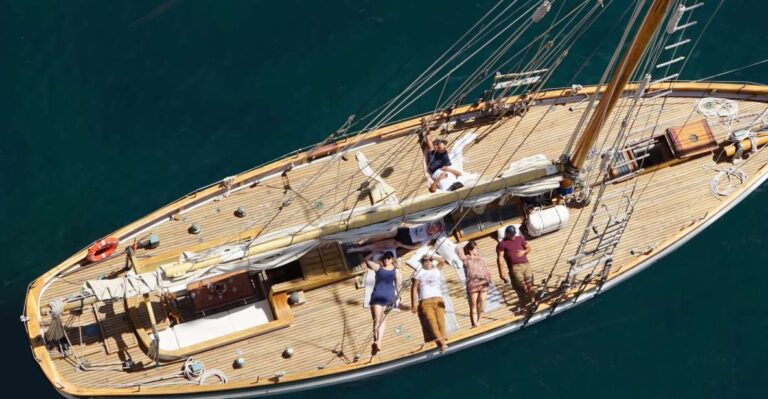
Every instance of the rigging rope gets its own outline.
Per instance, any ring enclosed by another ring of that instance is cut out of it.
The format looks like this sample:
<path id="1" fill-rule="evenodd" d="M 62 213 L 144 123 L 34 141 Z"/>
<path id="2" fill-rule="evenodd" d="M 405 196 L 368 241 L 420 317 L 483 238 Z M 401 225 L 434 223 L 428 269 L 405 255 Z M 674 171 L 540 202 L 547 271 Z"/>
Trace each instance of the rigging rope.
<path id="1" fill-rule="evenodd" d="M 443 78 L 446 78 L 471 58 L 488 45 L 496 38 L 512 26 L 512 25 L 506 27 L 496 34 L 493 38 L 476 50 L 466 59 L 461 62 L 447 73 Z M 404 105 L 403 105 L 391 112 L 385 117 L 390 117 L 392 112 L 396 113 L 406 108 L 411 104 L 441 81 L 440 79 L 430 86 L 423 92 Z M 299 232 L 302 231 L 333 207 L 330 207 L 320 215 L 300 229 Z M 396 155 L 399 151 L 392 151 L 392 156 Z M 420 89 L 424 82 L 416 87 L 416 89 Z M 525 15 L 533 9 L 531 8 L 522 15 Z M 356 172 L 352 175 L 355 175 L 359 172 Z M 409 94 L 406 99 L 410 97 Z M 256 238 L 251 241 L 254 242 Z M 570 17 L 571 13 L 568 14 Z M 332 190 L 336 188 L 331 188 Z"/>
<path id="2" fill-rule="evenodd" d="M 719 171 L 710 181 L 710 193 L 715 197 L 727 196 L 734 192 L 738 186 L 744 183 L 748 179 L 748 175 L 736 166 L 727 166 Z M 723 186 L 724 181 L 727 185 Z"/>
<path id="3" fill-rule="evenodd" d="M 492 69 L 497 70 L 504 69 L 511 61 L 516 59 L 521 54 L 527 55 L 528 51 L 538 42 L 543 40 L 555 27 L 559 26 L 562 22 L 567 20 L 571 21 L 577 18 L 578 14 L 589 1 L 586 0 L 558 20 L 554 20 L 551 26 L 543 32 L 538 35 L 525 46 L 509 57 L 506 61 L 499 65 L 495 66 L 491 64 L 484 64 L 477 68 L 475 72 L 456 91 L 444 104 L 444 108 L 464 97 L 477 88 L 484 80 L 486 76 L 482 74 Z M 551 40 L 543 43 L 538 49 L 535 54 L 525 67 L 520 67 L 525 57 L 520 59 L 518 66 L 522 70 L 531 70 L 536 69 L 545 63 L 546 59 L 537 62 L 537 58 L 546 54 L 552 56 L 560 53 L 551 47 L 547 49 L 547 45 Z M 520 30 L 512 36 L 507 44 L 502 45 L 501 49 L 492 55 L 493 62 L 497 62 L 510 47 L 526 32 Z M 526 87 L 522 86 L 520 87 L 506 88 L 498 97 L 504 97 L 525 91 Z M 556 37 L 566 30 L 568 23 L 557 33 Z M 589 14 L 581 18 L 582 22 L 589 20 Z M 530 20 L 522 28 L 526 28 L 531 25 Z M 573 40 L 579 35 L 570 34 Z M 590 25 L 595 21 L 589 21 Z M 564 45 L 565 41 L 559 45 Z M 510 93 L 513 88 L 515 90 Z"/>
<path id="4" fill-rule="evenodd" d="M 295 195 L 297 193 L 299 193 L 313 181 L 314 181 L 314 177 L 318 176 L 319 174 L 325 170 L 325 168 L 320 168 L 322 169 L 318 171 L 313 178 L 311 178 L 307 181 L 302 189 L 297 190 L 293 189 L 291 193 Z M 480 50 L 492 42 L 492 40 L 499 36 L 504 31 L 509 28 L 509 26 L 505 27 L 502 31 L 497 33 L 490 41 L 486 43 L 474 52 L 469 56 L 471 57 L 478 53 L 479 51 Z M 419 79 L 413 82 L 409 88 L 413 87 L 414 84 L 417 84 L 415 90 L 421 87 L 427 81 L 425 80 L 429 78 L 432 76 L 438 71 L 443 68 L 442 67 L 442 66 L 439 68 L 434 72 L 428 75 L 426 79 L 421 79 L 425 81 L 417 85 Z M 266 227 L 273 221 L 276 219 L 283 207 L 280 207 L 273 217 L 268 220 L 266 225 L 260 230 L 263 231 L 261 232 L 266 231 Z M 422 94 L 413 99 L 409 102 L 406 104 L 399 107 L 401 109 L 395 109 L 396 112 L 398 112 L 403 109 L 404 109 L 408 106 L 419 97 L 425 93 L 422 93 Z M 459 67 L 464 64 L 467 60 L 463 60 L 460 64 L 453 68 L 453 70 L 446 75 L 446 77 L 448 76 Z M 291 202 L 290 197 L 284 200 L 284 204 L 289 203 Z M 251 243 L 258 239 L 259 235 L 256 235 L 256 236 L 252 238 Z M 440 82 L 440 80 L 436 82 L 427 89 L 427 91 L 432 88 L 436 84 Z M 448 60 L 450 60 L 458 56 L 458 53 L 457 53 Z M 483 30 L 481 29 L 475 36 L 475 39 Z M 458 40 L 452 47 L 452 48 L 456 46 L 459 42 Z M 438 60 L 443 58 L 447 52 L 441 56 Z M 463 37 L 466 37 L 471 30 L 466 33 Z M 465 47 L 460 50 L 463 51 L 468 47 L 466 45 Z M 320 215 L 318 215 L 318 217 L 314 220 L 317 220 L 322 214 L 326 213 L 324 212 Z M 367 128 L 362 130 L 358 133 L 366 131 Z M 309 223 L 308 222 L 307 226 L 312 224 L 313 221 Z M 408 95 L 404 98 L 408 98 L 412 95 Z M 511 5 L 504 9 L 508 10 Z M 421 74 L 422 78 L 426 72 Z M 400 96 L 404 95 L 405 91 L 400 95 Z M 390 117 L 390 115 L 385 115 L 385 117 Z M 393 154 L 393 155 L 397 153 L 397 151 L 396 150 Z M 485 17 L 483 18 L 487 17 L 488 13 L 487 12 Z M 437 61 L 432 65 L 434 66 L 437 62 Z M 329 164 L 333 162 L 333 160 L 330 161 Z M 476 22 L 475 26 L 479 25 Z M 252 227 L 252 225 L 251 224 L 248 228 Z M 352 145 L 353 148 L 356 143 Z M 327 209 L 332 209 L 333 207 L 329 208 Z M 552 26 L 556 25 L 558 24 L 552 24 L 554 25 Z M 572 12 L 568 14 L 572 14 Z M 357 172 L 355 172 L 356 176 Z M 382 123 L 384 122 L 383 120 Z M 372 131 L 374 130 L 369 130 Z"/>
<path id="5" fill-rule="evenodd" d="M 459 56 L 467 47 L 466 45 L 458 52 L 452 55 L 447 61 L 432 72 L 428 72 L 434 66 L 459 43 L 475 28 L 499 5 L 504 1 L 499 1 L 499 3 L 486 13 L 482 18 L 442 55 L 424 72 L 410 85 L 400 94 L 388 102 L 388 104 L 371 123 L 355 134 L 356 140 L 351 144 L 345 144 L 344 148 L 338 150 L 331 161 L 307 180 L 302 188 L 292 191 L 298 193 L 303 191 L 319 176 L 325 171 L 333 161 L 338 159 L 343 151 L 351 151 L 361 140 L 359 137 L 361 133 L 365 133 L 363 137 L 377 129 L 388 121 L 398 113 L 409 106 L 415 101 L 422 96 L 442 80 L 438 80 L 420 94 L 403 105 L 389 106 L 399 100 L 401 104 L 413 96 L 413 94 L 418 90 L 452 60 Z M 444 78 L 451 74 L 492 42 L 505 31 L 511 27 L 511 25 L 504 28 L 499 32 L 489 41 L 481 46 L 450 71 Z M 276 213 L 268 222 L 268 224 L 275 220 L 282 208 L 281 206 Z M 251 240 L 248 245 L 250 245 L 257 240 L 261 233 L 257 233 Z M 483 26 L 475 35 L 474 39 L 488 28 Z M 504 9 L 507 10 L 517 2 L 515 1 Z M 266 228 L 262 228 L 261 232 L 266 231 Z M 410 89 L 413 93 L 407 94 Z M 290 203 L 290 197 L 286 200 Z"/>
<path id="6" fill-rule="evenodd" d="M 316 220 L 329 211 L 335 207 L 335 205 L 333 206 L 328 208 L 323 212 L 316 217 L 313 221 L 311 221 L 305 226 L 299 231 L 301 231 L 305 228 L 310 225 Z M 267 223 L 268 226 L 277 216 L 282 209 L 282 206 L 278 211 Z M 392 151 L 391 154 L 392 157 L 399 153 L 399 149 L 398 151 Z M 572 15 L 574 11 L 572 11 L 566 17 L 562 17 L 564 21 L 568 16 Z M 251 242 L 254 242 L 258 237 L 259 236 L 252 238 Z M 559 25 L 559 22 L 557 22 L 552 24 L 555 26 Z M 498 37 L 499 34 L 503 32 L 503 29 L 502 32 L 497 33 L 494 37 Z M 477 54 L 478 50 L 476 50 L 472 55 Z M 486 43 L 486 44 L 481 47 L 483 47 L 488 45 L 488 43 Z M 544 81 L 542 81 L 542 84 L 544 84 Z M 263 232 L 266 229 L 262 229 Z M 506 30 L 508 27 L 504 29 Z M 357 172 L 355 172 L 356 176 Z M 454 70 L 456 69 L 455 67 Z M 450 75 L 445 75 L 448 76 Z M 336 188 L 331 188 L 334 189 Z"/>
<path id="7" fill-rule="evenodd" d="M 768 58 L 740 67 L 736 68 L 720 73 L 691 81 L 691 83 L 695 83 L 709 80 L 710 79 L 715 78 L 746 69 L 768 62 Z"/>
<path id="8" fill-rule="evenodd" d="M 630 101 L 632 103 L 626 112 L 622 122 L 621 128 L 616 136 L 613 146 L 613 151 L 624 143 L 629 132 L 637 119 L 643 106 L 642 102 L 637 107 L 637 94 L 634 96 L 626 96 L 621 99 L 622 105 Z M 655 65 L 661 53 L 661 50 L 668 37 L 660 34 L 660 30 L 654 33 L 651 42 L 651 51 L 646 53 L 640 67 L 632 72 L 636 76 L 644 76 L 646 72 L 643 72 Z M 578 291 L 574 298 L 574 302 L 588 285 L 587 282 L 593 278 L 598 267 L 603 266 L 601 277 L 605 277 L 611 266 L 612 263 L 609 257 L 603 265 L 603 262 L 596 260 L 592 269 L 583 279 Z M 626 203 L 627 208 L 626 213 L 631 213 L 633 206 L 631 199 L 637 187 L 637 178 L 630 185 L 628 181 L 624 183 L 621 189 L 623 193 L 621 198 L 631 198 Z M 599 157 L 593 157 L 588 168 L 588 174 L 595 173 L 605 173 L 604 168 L 594 169 Z M 555 269 L 559 260 L 562 255 L 562 250 L 545 281 L 545 288 L 554 274 Z M 615 112 L 611 127 L 606 131 L 614 131 L 614 127 L 620 118 L 620 114 Z M 609 135 L 605 135 L 600 148 L 596 154 L 602 154 L 604 148 L 608 141 Z M 562 289 L 557 301 L 552 308 L 553 313 L 566 291 Z M 613 152 L 609 153 L 605 153 L 605 157 L 611 158 L 601 162 L 613 163 Z M 540 295 L 528 316 L 532 315 L 541 299 Z M 573 269 L 576 263 L 573 263 L 569 269 L 568 276 L 573 275 Z M 603 184 L 598 195 L 598 202 L 605 188 Z M 662 101 L 661 109 L 663 109 L 666 100 L 666 96 Z M 594 216 L 590 216 L 587 229 L 588 229 Z M 592 181 L 590 177 L 587 177 L 586 182 Z M 656 117 L 660 119 L 660 112 Z M 642 160 L 639 167 L 642 168 Z M 581 211 L 577 219 L 580 219 Z M 587 115 L 585 111 L 583 118 Z M 667 73 L 670 67 L 667 66 Z M 637 14 L 638 9 L 634 10 Z M 652 116 L 649 112 L 648 117 Z M 653 132 L 649 133 L 652 137 Z M 629 193 L 626 192 L 629 187 Z M 595 206 L 599 206 L 596 202 Z"/>
<path id="9" fill-rule="evenodd" d="M 623 33 L 618 45 L 604 71 L 595 90 L 596 94 L 591 97 L 573 133 L 566 144 L 561 157 L 563 159 L 570 157 L 576 139 L 581 132 L 584 124 L 586 123 L 594 108 L 599 96 L 597 95 L 601 90 L 611 73 L 619 58 L 621 51 L 627 40 L 631 31 L 631 27 L 635 25 L 645 1 L 641 0 L 637 4 Z M 615 74 L 621 71 L 614 71 Z"/>

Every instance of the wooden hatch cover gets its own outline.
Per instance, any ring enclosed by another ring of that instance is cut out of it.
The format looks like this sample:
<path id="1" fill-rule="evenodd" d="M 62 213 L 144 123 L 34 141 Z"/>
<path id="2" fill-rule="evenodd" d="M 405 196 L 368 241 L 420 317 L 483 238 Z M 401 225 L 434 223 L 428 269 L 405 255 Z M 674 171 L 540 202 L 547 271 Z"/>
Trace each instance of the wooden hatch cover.
<path id="1" fill-rule="evenodd" d="M 674 153 L 677 158 L 685 158 L 710 152 L 718 148 L 716 140 L 706 120 L 701 118 L 701 120 L 689 122 L 684 125 L 667 129 L 666 137 Z"/>
<path id="2" fill-rule="evenodd" d="M 194 307 L 196 311 L 204 311 L 223 306 L 255 296 L 255 291 L 247 271 L 238 271 L 223 274 L 188 284 L 187 289 L 191 296 Z"/>

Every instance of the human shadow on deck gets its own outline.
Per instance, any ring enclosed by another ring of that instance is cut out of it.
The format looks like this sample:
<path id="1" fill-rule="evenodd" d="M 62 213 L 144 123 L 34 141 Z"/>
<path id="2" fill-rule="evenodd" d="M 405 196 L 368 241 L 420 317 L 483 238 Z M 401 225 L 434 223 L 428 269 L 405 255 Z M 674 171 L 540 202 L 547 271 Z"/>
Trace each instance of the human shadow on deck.
<path id="1" fill-rule="evenodd" d="M 331 364 L 336 359 L 340 359 L 346 364 L 352 363 L 352 359 L 347 356 L 347 351 L 344 346 L 349 339 L 353 348 L 358 345 L 350 327 L 350 322 L 346 310 L 342 305 L 341 307 L 342 326 L 341 341 L 335 345 L 331 352 L 335 355 L 325 364 L 321 366 L 324 368 Z M 333 298 L 335 303 L 340 304 L 342 303 L 338 288 L 334 288 L 333 293 Z"/>
<path id="2" fill-rule="evenodd" d="M 127 314 L 125 311 L 119 316 L 115 310 L 115 303 L 105 304 L 95 311 L 104 314 L 103 320 L 121 320 L 118 328 L 106 326 L 102 329 L 104 332 L 104 346 L 106 351 L 108 347 L 107 338 L 113 338 L 116 346 L 116 353 L 121 363 L 125 364 L 128 361 L 134 362 L 134 367 L 124 370 L 127 372 L 135 372 L 144 370 L 147 367 L 143 361 L 135 362 L 133 356 L 129 353 L 129 349 L 138 346 L 138 342 L 134 341 L 132 345 L 125 341 L 123 334 L 129 333 L 134 333 Z M 112 356 L 112 353 L 107 354 Z"/>

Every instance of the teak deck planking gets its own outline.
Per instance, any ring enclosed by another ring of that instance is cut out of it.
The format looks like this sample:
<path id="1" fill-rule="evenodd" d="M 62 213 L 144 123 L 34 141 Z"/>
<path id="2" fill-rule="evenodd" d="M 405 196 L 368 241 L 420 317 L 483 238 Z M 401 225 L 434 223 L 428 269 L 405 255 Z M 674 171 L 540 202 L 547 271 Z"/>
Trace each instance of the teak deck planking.
<path id="1" fill-rule="evenodd" d="M 417 317 L 408 312 L 409 294 L 405 293 L 403 311 L 390 313 L 383 353 L 375 359 L 367 357 L 371 324 L 369 311 L 362 306 L 363 294 L 352 278 L 306 292 L 306 304 L 292 308 L 294 319 L 290 327 L 224 346 L 195 356 L 209 368 L 222 369 L 234 388 L 239 383 L 271 383 L 276 373 L 286 372 L 285 380 L 362 366 L 369 361 L 386 361 L 423 348 Z M 715 172 L 709 169 L 713 158 L 706 156 L 640 176 L 639 187 L 647 186 L 614 257 L 613 276 L 624 272 L 644 257 L 630 254 L 630 249 L 669 244 L 677 235 L 707 220 L 715 209 L 731 200 L 714 198 L 709 193 L 709 181 Z M 266 211 L 282 201 L 284 194 L 282 178 L 277 174 L 258 185 L 235 192 L 219 201 L 212 201 L 181 213 L 181 220 L 168 220 L 149 230 L 161 237 L 161 248 L 137 253 L 142 261 L 193 246 L 234 239 L 242 231 L 261 227 L 272 214 Z M 558 157 L 581 114 L 564 106 L 543 104 L 533 107 L 524 118 L 509 118 L 495 129 L 471 128 L 483 138 L 465 149 L 467 170 L 479 172 L 487 168 L 487 176 L 493 176 L 508 162 L 541 152 L 551 159 Z M 135 361 L 150 365 L 125 316 L 123 305 L 120 301 L 84 309 L 79 316 L 65 316 L 74 350 L 94 365 L 121 361 L 128 354 Z M 363 181 L 352 152 L 346 161 L 339 159 L 302 194 L 307 201 L 295 200 L 265 231 L 272 231 L 316 217 L 314 202 L 322 198 L 325 206 L 340 201 L 342 192 L 347 202 L 328 210 L 329 215 L 352 207 L 360 194 L 356 189 Z M 408 135 L 362 148 L 375 169 L 390 167 L 392 172 L 385 179 L 396 190 L 401 202 L 426 193 L 426 185 L 415 137 Z M 587 216 L 578 217 L 581 209 L 571 209 L 571 221 L 564 229 L 530 241 L 534 250 L 530 256 L 537 284 L 547 275 L 558 258 L 555 275 L 564 275 L 567 269 L 566 259 L 573 255 Z M 51 363 L 57 373 L 79 394 L 133 382 L 178 371 L 181 365 L 177 363 L 130 373 L 111 370 L 79 371 L 70 360 L 58 358 Z M 51 282 L 37 303 L 44 305 L 53 299 L 77 292 L 83 281 L 105 275 L 124 266 L 124 256 L 116 257 Z M 485 316 L 486 328 L 513 321 L 516 298 L 513 290 L 501 284 L 496 271 L 493 238 L 488 237 L 477 240 L 507 303 L 504 307 Z M 695 98 L 667 98 L 658 131 L 701 118 L 694 110 Z M 446 267 L 446 274 L 461 331 L 453 336 L 461 337 L 484 332 L 484 328 L 469 330 L 467 302 L 454 271 Z M 287 173 L 293 188 L 299 188 L 329 160 L 319 159 L 308 165 L 297 167 Z M 752 177 L 764 173 L 768 155 L 762 152 L 742 165 L 742 169 Z M 79 345 L 80 327 L 98 323 L 108 338 L 104 342 L 91 337 Z M 759 113 L 767 107 L 762 96 L 759 101 L 740 101 L 740 114 Z M 717 140 L 723 140 L 727 128 L 713 119 L 710 123 Z M 190 235 L 186 230 L 191 223 L 199 223 L 204 231 L 199 235 Z M 232 361 L 239 356 L 246 358 L 246 367 L 233 370 Z M 295 348 L 296 356 L 284 360 L 280 354 L 285 347 Z M 232 214 L 239 205 L 247 209 L 247 217 L 239 219 Z M 449 142 L 460 137 L 465 131 L 455 131 L 448 135 Z M 347 363 L 359 350 L 362 356 L 358 363 Z M 326 199 L 335 195 L 324 193 L 332 188 L 339 198 Z M 401 268 L 408 276 L 410 268 L 401 263 Z M 163 320 L 163 312 L 156 312 L 158 320 Z M 610 187 L 614 191 L 628 182 Z M 731 90 L 735 91 L 738 87 L 724 85 Z M 610 120 L 603 133 L 611 128 Z"/>

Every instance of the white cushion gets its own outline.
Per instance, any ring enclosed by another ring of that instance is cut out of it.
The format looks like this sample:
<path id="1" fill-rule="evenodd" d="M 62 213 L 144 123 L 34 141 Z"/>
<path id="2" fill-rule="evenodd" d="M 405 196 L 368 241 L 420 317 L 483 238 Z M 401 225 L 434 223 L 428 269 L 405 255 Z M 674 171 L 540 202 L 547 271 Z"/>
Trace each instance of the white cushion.
<path id="1" fill-rule="evenodd" d="M 230 310 L 206 316 L 187 322 L 183 323 L 159 332 L 160 340 L 160 349 L 169 351 L 180 349 L 264 324 L 274 320 L 270 305 L 268 300 L 263 300 L 255 303 L 246 305 Z"/>
<path id="2" fill-rule="evenodd" d="M 427 244 L 415 250 L 413 254 L 409 257 L 406 263 L 410 266 L 415 270 L 421 269 L 421 258 L 425 255 L 430 252 L 430 248 Z"/>

